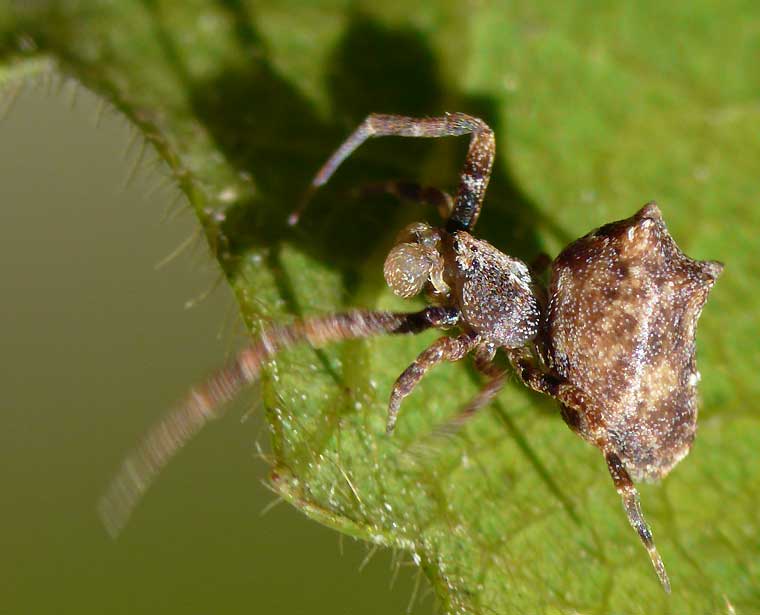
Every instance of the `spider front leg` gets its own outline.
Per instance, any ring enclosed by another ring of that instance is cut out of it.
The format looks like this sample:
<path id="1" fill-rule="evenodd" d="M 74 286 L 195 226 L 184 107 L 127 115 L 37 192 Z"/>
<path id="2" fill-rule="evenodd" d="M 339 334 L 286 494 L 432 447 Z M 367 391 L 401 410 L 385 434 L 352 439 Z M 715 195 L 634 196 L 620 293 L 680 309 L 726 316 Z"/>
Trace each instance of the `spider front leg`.
<path id="1" fill-rule="evenodd" d="M 113 536 L 119 533 L 142 496 L 169 460 L 211 420 L 221 416 L 224 405 L 257 379 L 264 363 L 283 351 L 303 343 L 318 347 L 337 341 L 365 338 L 381 334 L 415 334 L 430 328 L 447 327 L 457 322 L 460 313 L 456 309 L 432 306 L 415 313 L 400 313 L 358 310 L 308 319 L 285 326 L 274 326 L 261 332 L 257 340 L 238 354 L 229 364 L 210 376 L 205 382 L 193 388 L 181 404 L 152 427 L 137 447 L 126 457 L 99 504 L 99 511 L 105 526 Z"/>
<path id="2" fill-rule="evenodd" d="M 444 361 L 456 362 L 462 359 L 471 350 L 478 344 L 476 336 L 468 333 L 455 337 L 444 337 L 437 340 L 419 355 L 417 359 L 400 375 L 393 387 L 389 403 L 386 431 L 390 434 L 394 429 L 402 400 L 411 393 L 430 368 Z"/>
<path id="3" fill-rule="evenodd" d="M 508 350 L 508 356 L 518 376 L 528 387 L 551 396 L 558 400 L 563 406 L 562 413 L 564 419 L 572 429 L 601 449 L 617 491 L 620 496 L 629 521 L 647 550 L 653 566 L 664 589 L 669 594 L 671 590 L 669 579 L 663 562 L 655 545 L 651 531 L 642 513 L 639 495 L 629 474 L 617 454 L 613 451 L 610 443 L 602 431 L 591 427 L 592 421 L 585 418 L 587 414 L 601 414 L 593 411 L 592 403 L 584 393 L 561 378 L 543 371 L 526 348 Z"/>
<path id="4" fill-rule="evenodd" d="M 495 140 L 493 132 L 483 120 L 461 113 L 448 113 L 443 116 L 430 118 L 416 118 L 394 115 L 371 114 L 364 121 L 332 155 L 315 176 L 300 206 L 289 218 L 289 224 L 296 224 L 313 191 L 326 183 L 344 160 L 369 138 L 383 136 L 395 136 L 433 138 L 471 134 L 470 144 L 462 172 L 453 210 L 447 221 L 446 230 L 452 232 L 459 230 L 471 230 L 477 221 L 490 177 L 495 153 Z"/>

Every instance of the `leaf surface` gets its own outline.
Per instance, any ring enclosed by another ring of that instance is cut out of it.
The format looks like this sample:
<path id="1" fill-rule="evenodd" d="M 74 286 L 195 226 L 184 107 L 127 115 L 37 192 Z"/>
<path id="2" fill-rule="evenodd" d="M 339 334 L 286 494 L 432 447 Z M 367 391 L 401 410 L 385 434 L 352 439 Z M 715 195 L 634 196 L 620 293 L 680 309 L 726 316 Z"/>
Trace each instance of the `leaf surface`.
<path id="1" fill-rule="evenodd" d="M 496 129 L 499 155 L 478 233 L 507 252 L 528 260 L 543 250 L 554 255 L 568 242 L 605 222 L 629 216 L 647 200 L 658 200 L 673 236 L 690 257 L 723 260 L 727 266 L 704 311 L 698 336 L 702 402 L 699 434 L 693 451 L 661 485 L 641 486 L 643 506 L 671 576 L 673 595 L 663 594 L 643 549 L 628 525 L 599 454 L 566 429 L 554 403 L 512 384 L 461 436 L 422 454 L 415 447 L 477 392 L 479 379 L 465 363 L 441 366 L 406 400 L 394 438 L 383 435 L 388 390 L 399 373 L 436 334 L 340 344 L 321 351 L 301 349 L 281 355 L 264 373 L 262 391 L 272 436 L 272 485 L 293 504 L 325 525 L 378 544 L 406 549 L 427 574 L 443 607 L 449 612 L 652 613 L 754 612 L 760 610 L 759 464 L 758 289 L 760 74 L 760 9 L 755 2 L 724 2 L 719 13 L 703 0 L 680 8 L 649 2 L 626 5 L 536 2 L 428 3 L 409 14 L 408 4 L 393 0 L 376 9 L 351 3 L 223 0 L 87 2 L 73 1 L 0 9 L 0 82 L 7 87 L 52 69 L 74 77 L 126 114 L 168 164 L 195 211 L 253 333 L 264 322 L 357 307 L 416 310 L 420 305 L 395 299 L 383 285 L 382 262 L 398 230 L 413 219 L 435 220 L 434 211 L 384 198 L 353 198 L 350 189 L 375 179 L 406 178 L 453 188 L 466 144 L 463 140 L 380 140 L 362 148 L 318 197 L 297 229 L 285 223 L 313 173 L 353 127 L 372 111 L 433 115 L 458 109 L 482 117 Z"/>

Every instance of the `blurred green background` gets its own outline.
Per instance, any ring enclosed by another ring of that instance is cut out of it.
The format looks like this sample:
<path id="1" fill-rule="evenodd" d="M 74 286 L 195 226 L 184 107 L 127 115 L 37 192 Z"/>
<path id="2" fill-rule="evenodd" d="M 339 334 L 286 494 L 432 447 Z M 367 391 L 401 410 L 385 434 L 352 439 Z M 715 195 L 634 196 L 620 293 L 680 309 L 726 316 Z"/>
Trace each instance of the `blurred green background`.
<path id="1" fill-rule="evenodd" d="M 0 469 L 3 494 L 0 530 L 0 614 L 69 613 L 403 613 L 411 597 L 417 571 L 403 565 L 391 589 L 392 554 L 378 551 L 359 572 L 369 548 L 311 521 L 286 504 L 259 515 L 276 496 L 261 484 L 268 471 L 256 455 L 254 441 L 269 449 L 259 412 L 242 424 L 236 419 L 257 403 L 254 390 L 232 407 L 227 419 L 210 426 L 160 477 L 117 542 L 110 540 L 97 518 L 95 505 L 121 459 L 148 426 L 194 382 L 219 364 L 247 339 L 227 284 L 219 282 L 218 269 L 209 256 L 193 213 L 150 153 L 140 159 L 140 141 L 122 116 L 106 110 L 84 88 L 56 83 L 25 88 L 0 123 L 1 202 L 0 247 L 2 375 L 3 395 L 0 404 Z M 162 268 L 155 266 L 193 235 L 192 244 Z M 430 612 L 430 599 L 417 611 Z"/>

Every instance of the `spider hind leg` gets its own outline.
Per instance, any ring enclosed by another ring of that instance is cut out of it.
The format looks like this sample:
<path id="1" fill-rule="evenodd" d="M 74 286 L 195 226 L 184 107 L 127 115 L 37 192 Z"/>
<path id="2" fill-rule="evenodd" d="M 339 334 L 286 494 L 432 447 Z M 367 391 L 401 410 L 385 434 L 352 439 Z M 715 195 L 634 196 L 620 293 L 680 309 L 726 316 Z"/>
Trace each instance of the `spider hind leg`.
<path id="1" fill-rule="evenodd" d="M 651 531 L 645 520 L 641 509 L 639 495 L 631 478 L 617 454 L 610 452 L 606 452 L 605 457 L 609 471 L 617 491 L 621 498 L 629 521 L 647 550 L 655 570 L 664 589 L 668 594 L 671 590 L 669 579 L 663 562 L 655 545 Z"/>

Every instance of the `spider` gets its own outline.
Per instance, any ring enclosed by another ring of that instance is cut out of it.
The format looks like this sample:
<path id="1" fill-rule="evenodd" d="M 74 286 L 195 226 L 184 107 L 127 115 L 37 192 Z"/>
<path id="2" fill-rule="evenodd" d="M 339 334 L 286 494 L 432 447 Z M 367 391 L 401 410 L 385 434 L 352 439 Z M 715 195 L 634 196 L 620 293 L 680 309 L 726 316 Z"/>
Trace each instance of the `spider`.
<path id="1" fill-rule="evenodd" d="M 470 135 L 470 142 L 456 195 L 411 184 L 389 184 L 389 189 L 436 204 L 446 220 L 441 228 L 422 222 L 405 227 L 384 263 L 384 275 L 389 288 L 404 299 L 424 293 L 430 305 L 413 313 L 360 310 L 331 314 L 264 329 L 256 340 L 227 365 L 191 391 L 185 402 L 151 429 L 136 449 L 127 457 L 101 503 L 101 513 L 109 531 L 117 533 L 152 480 L 173 455 L 242 388 L 256 380 L 263 364 L 281 351 L 303 342 L 315 347 L 338 341 L 384 334 L 415 334 L 431 328 L 455 331 L 436 340 L 404 370 L 391 389 L 386 430 L 392 433 L 402 402 L 431 368 L 444 361 L 459 361 L 470 354 L 486 381 L 480 392 L 453 421 L 460 423 L 494 399 L 509 375 L 493 361 L 497 352 L 503 352 L 520 380 L 529 388 L 557 399 L 563 418 L 570 428 L 601 451 L 629 521 L 643 543 L 665 591 L 670 592 L 669 578 L 643 515 L 634 480 L 661 480 L 689 452 L 696 430 L 697 406 L 695 347 L 695 328 L 707 295 L 724 267 L 716 261 L 696 261 L 683 254 L 674 242 L 655 203 L 649 203 L 629 218 L 602 226 L 567 246 L 551 264 L 548 287 L 542 287 L 529 266 L 473 235 L 491 173 L 495 151 L 494 133 L 484 121 L 462 113 L 425 118 L 370 114 L 315 175 L 308 193 L 325 184 L 344 160 L 367 139 L 381 136 L 436 137 Z M 297 222 L 300 209 L 291 215 L 290 222 Z"/>

